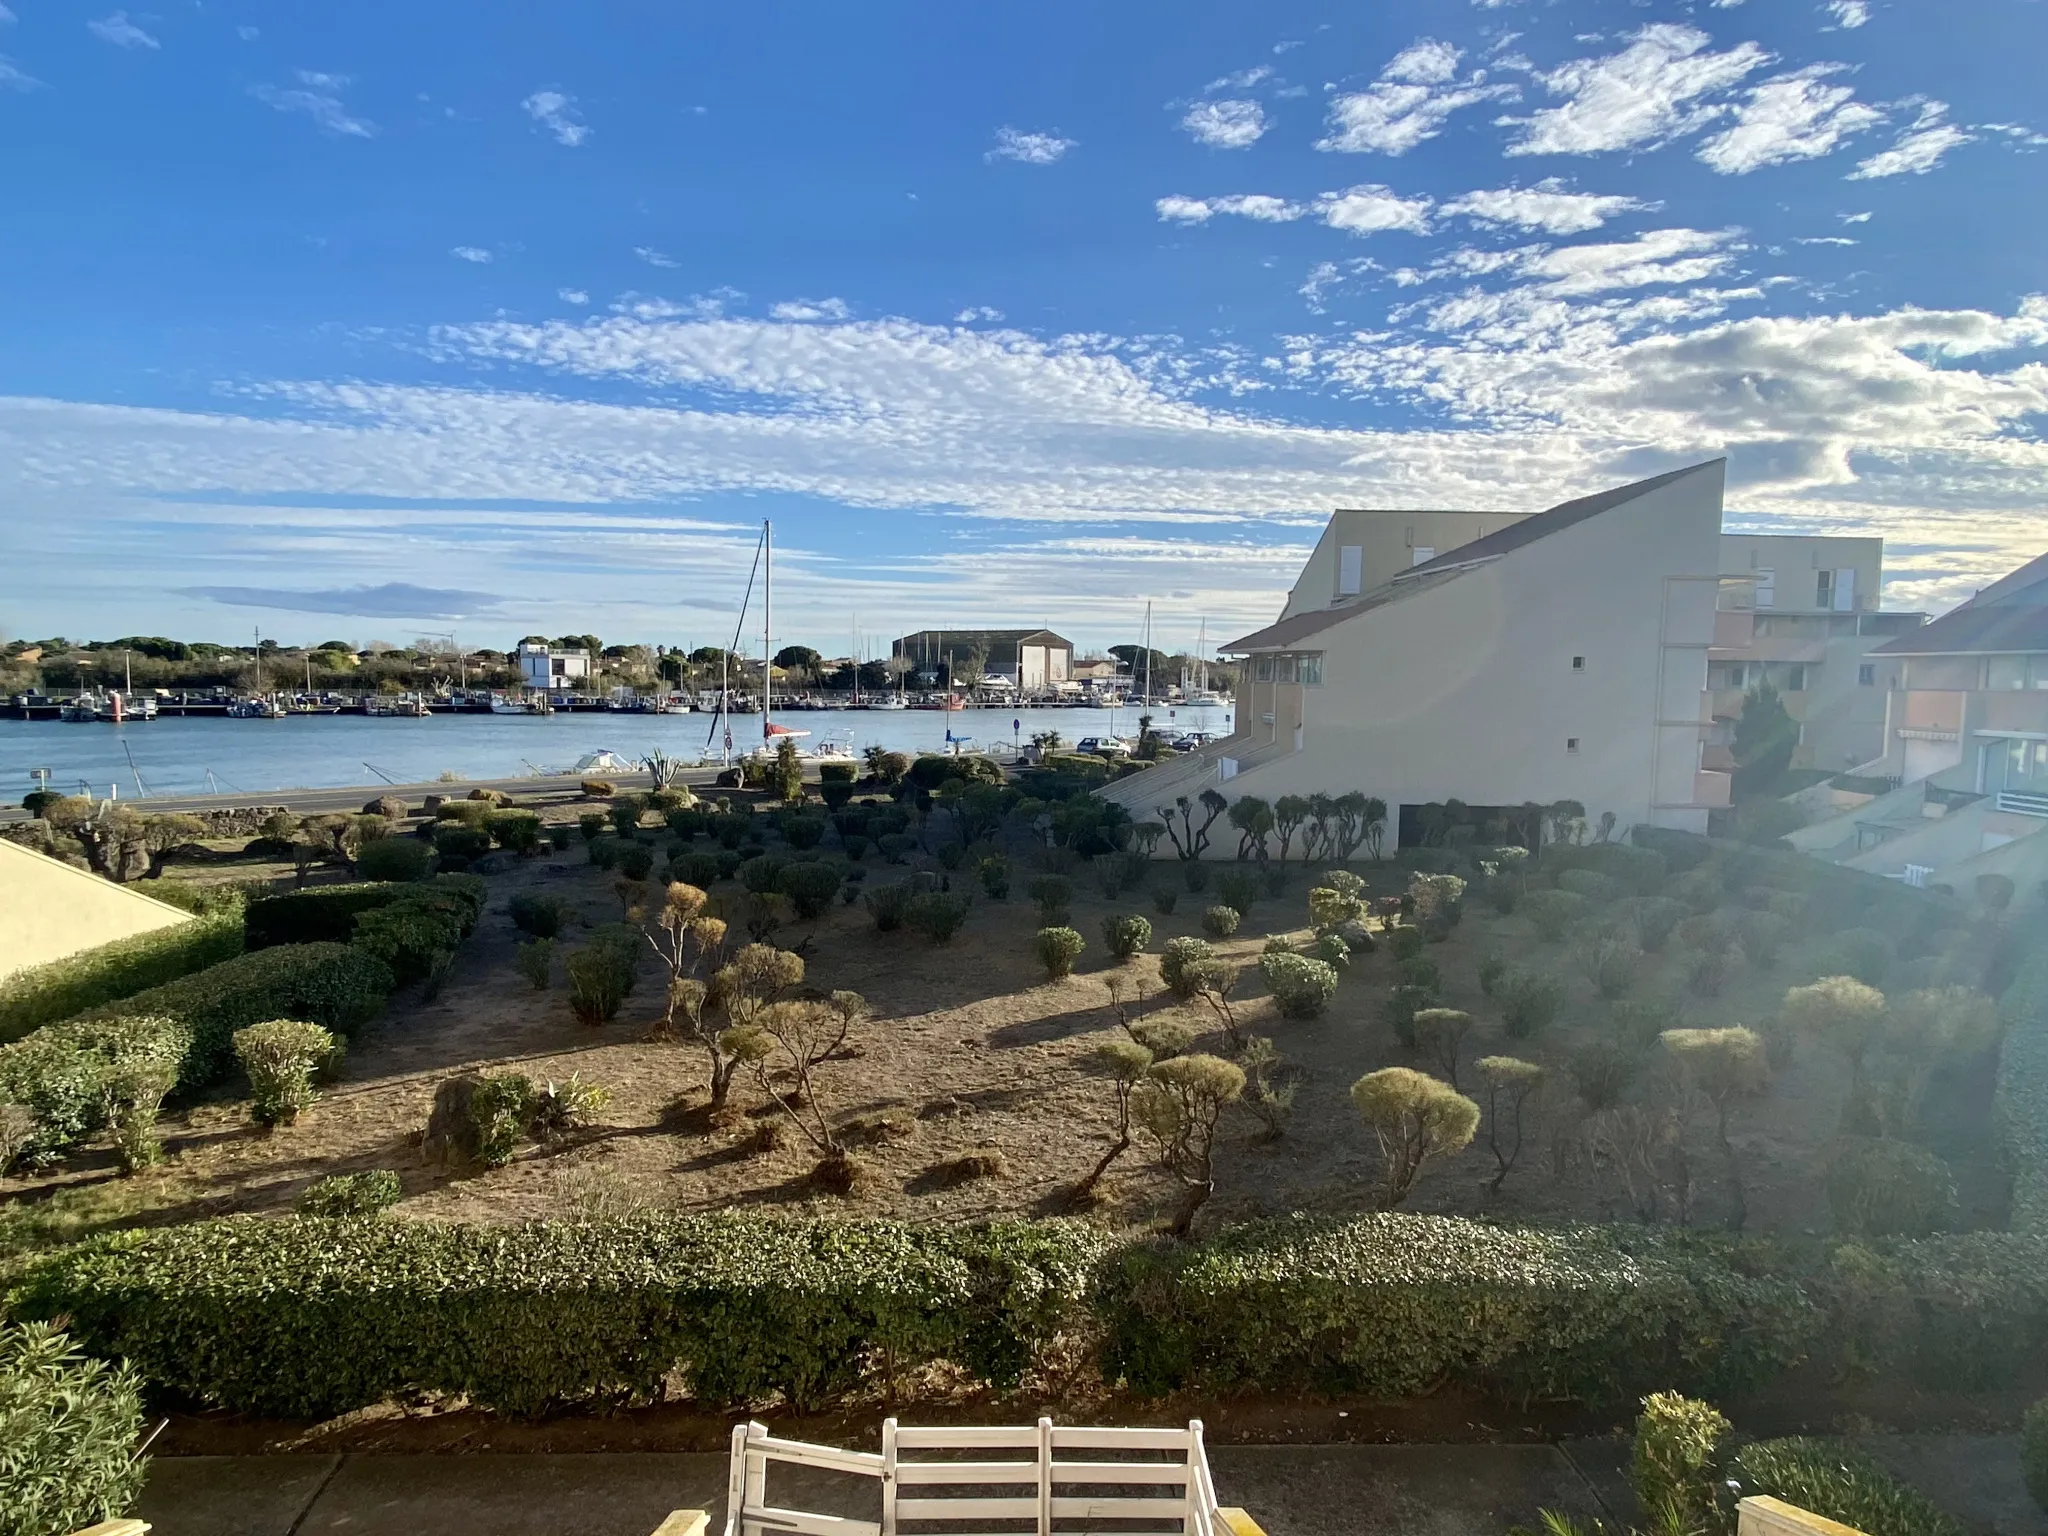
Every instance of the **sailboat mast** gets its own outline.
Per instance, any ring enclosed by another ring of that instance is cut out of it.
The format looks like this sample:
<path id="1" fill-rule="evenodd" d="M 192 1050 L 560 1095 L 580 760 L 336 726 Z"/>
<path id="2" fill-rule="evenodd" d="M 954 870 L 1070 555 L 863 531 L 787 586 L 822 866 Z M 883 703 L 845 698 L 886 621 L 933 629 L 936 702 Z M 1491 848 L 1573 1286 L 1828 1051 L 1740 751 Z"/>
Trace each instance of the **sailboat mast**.
<path id="1" fill-rule="evenodd" d="M 1148 601 L 1145 619 L 1143 643 L 1144 647 L 1144 678 L 1140 701 L 1141 705 L 1149 703 L 1152 690 L 1151 683 L 1151 652 L 1152 604 Z"/>
<path id="2" fill-rule="evenodd" d="M 860 636 L 857 612 L 853 616 L 853 705 L 858 708 L 859 702 L 860 670 L 862 663 Z"/>
<path id="3" fill-rule="evenodd" d="M 763 577 L 764 595 L 764 641 L 763 736 L 765 741 L 771 733 L 772 680 L 772 523 L 764 519 L 763 543 L 764 561 Z"/>
<path id="4" fill-rule="evenodd" d="M 260 627 L 256 627 L 255 632 L 255 691 L 259 696 L 262 692 L 261 643 Z"/>

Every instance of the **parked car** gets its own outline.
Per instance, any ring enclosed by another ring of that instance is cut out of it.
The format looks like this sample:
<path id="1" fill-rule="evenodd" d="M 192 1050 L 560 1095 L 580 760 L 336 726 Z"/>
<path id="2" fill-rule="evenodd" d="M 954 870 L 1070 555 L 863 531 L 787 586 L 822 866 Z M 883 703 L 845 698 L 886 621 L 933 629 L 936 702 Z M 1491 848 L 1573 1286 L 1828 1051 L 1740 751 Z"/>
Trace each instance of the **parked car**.
<path id="1" fill-rule="evenodd" d="M 1174 750 L 1182 752 L 1194 751 L 1218 739 L 1214 732 L 1202 731 L 1189 731 L 1181 734 L 1172 740 L 1170 744 Z"/>
<path id="2" fill-rule="evenodd" d="M 1107 757 L 1129 757 L 1131 750 L 1129 744 L 1113 737 L 1091 737 L 1082 738 L 1077 744 L 1075 751 L 1083 755 L 1099 755 Z"/>

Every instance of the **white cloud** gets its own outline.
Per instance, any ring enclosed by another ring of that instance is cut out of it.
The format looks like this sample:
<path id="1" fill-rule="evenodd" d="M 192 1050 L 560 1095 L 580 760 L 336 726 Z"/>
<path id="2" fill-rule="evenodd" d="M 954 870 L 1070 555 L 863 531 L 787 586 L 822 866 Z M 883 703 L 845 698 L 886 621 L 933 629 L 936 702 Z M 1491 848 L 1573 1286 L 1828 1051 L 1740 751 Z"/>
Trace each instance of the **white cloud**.
<path id="1" fill-rule="evenodd" d="M 1711 39 L 1702 30 L 1681 24 L 1657 23 L 1640 28 L 1623 51 L 1603 57 L 1574 60 L 1537 76 L 1551 94 L 1566 98 L 1559 106 L 1539 109 L 1525 119 L 1503 119 L 1520 125 L 1522 136 L 1508 147 L 1507 154 L 1584 154 L 1656 146 L 1700 128 L 1724 112 L 1724 107 L 1700 99 L 1724 91 L 1770 61 L 1771 55 L 1752 41 L 1723 52 L 1707 51 Z"/>
<path id="2" fill-rule="evenodd" d="M 14 24 L 17 19 L 15 13 L 4 4 L 0 4 L 0 25 L 7 25 Z"/>
<path id="3" fill-rule="evenodd" d="M 1846 66 L 1822 63 L 1768 80 L 1749 90 L 1730 127 L 1707 138 L 1700 146 L 1696 157 L 1722 174 L 1744 174 L 1770 165 L 1825 156 L 1850 137 L 1883 122 L 1883 112 L 1854 100 L 1853 88 L 1826 81 Z"/>
<path id="4" fill-rule="evenodd" d="M 1204 223 L 1216 210 L 1208 200 L 1176 195 L 1170 195 L 1155 200 L 1156 215 L 1163 221 L 1185 223 Z"/>
<path id="5" fill-rule="evenodd" d="M 824 321 L 843 322 L 850 318 L 851 311 L 846 302 L 836 297 L 819 300 L 795 300 L 776 303 L 770 308 L 770 317 L 779 322 L 804 323 Z"/>
<path id="6" fill-rule="evenodd" d="M 955 323 L 963 325 L 986 322 L 991 323 L 1000 323 L 1005 317 L 1001 310 L 988 306 L 971 306 L 958 313 L 955 317 Z"/>
<path id="7" fill-rule="evenodd" d="M 21 91 L 33 90 L 42 83 L 21 70 L 6 55 L 0 55 L 0 88 Z"/>
<path id="8" fill-rule="evenodd" d="M 1322 193 L 1316 200 L 1314 213 L 1329 227 L 1360 235 L 1392 230 L 1421 234 L 1429 232 L 1432 200 L 1426 196 L 1405 198 L 1382 185 L 1364 184 L 1339 192 Z"/>
<path id="9" fill-rule="evenodd" d="M 1863 211 L 1858 213 L 1837 215 L 1844 224 L 1857 224 L 1869 222 L 1873 215 L 1871 211 Z"/>
<path id="10" fill-rule="evenodd" d="M 1208 199 L 1199 199 L 1176 195 L 1161 198 L 1155 201 L 1155 211 L 1162 221 L 1185 223 L 1201 223 L 1218 214 L 1243 217 L 1262 222 L 1288 222 L 1301 218 L 1310 211 L 1306 206 L 1275 197 L 1259 194 L 1240 194 Z"/>
<path id="11" fill-rule="evenodd" d="M 105 18 L 87 21 L 87 29 L 103 40 L 118 47 L 157 50 L 161 45 L 157 39 L 131 20 L 125 11 L 117 10 Z"/>
<path id="12" fill-rule="evenodd" d="M 338 136 L 369 138 L 377 132 L 375 125 L 348 112 L 338 93 L 349 83 L 349 76 L 301 70 L 297 73 L 302 88 L 279 88 L 264 83 L 251 87 L 250 94 L 280 112 L 301 114 L 308 117 L 324 132 Z"/>
<path id="13" fill-rule="evenodd" d="M 260 29 L 252 25 L 237 25 L 236 31 L 238 38 L 244 41 L 255 41 L 260 35 Z"/>
<path id="14" fill-rule="evenodd" d="M 1486 225 L 1508 225 L 1560 235 L 1586 232 L 1601 226 L 1608 219 L 1628 212 L 1645 211 L 1655 206 L 1627 196 L 1569 192 L 1558 178 L 1548 178 L 1529 188 L 1513 187 L 1469 192 L 1442 205 L 1443 215 L 1464 217 Z"/>
<path id="15" fill-rule="evenodd" d="M 1903 174 L 1925 174 L 1937 168 L 1949 150 L 1974 141 L 1974 135 L 1946 120 L 1947 104 L 1939 101 L 1929 101 L 1922 104 L 1914 123 L 1901 134 L 1892 147 L 1860 162 L 1848 179 L 1861 180 L 1881 178 Z"/>
<path id="16" fill-rule="evenodd" d="M 680 266 L 679 261 L 656 248 L 649 246 L 637 246 L 633 252 L 640 260 L 651 266 L 666 269 L 673 269 Z"/>
<path id="17" fill-rule="evenodd" d="M 1647 232 L 1630 241 L 1566 246 L 1545 251 L 1521 264 L 1522 273 L 1541 284 L 1547 292 L 1563 297 L 1659 284 L 1697 283 L 1723 273 L 1740 249 L 1735 232 L 1674 228 Z"/>
<path id="18" fill-rule="evenodd" d="M 1212 80 L 1204 89 L 1209 92 L 1227 89 L 1249 89 L 1274 76 L 1275 70 L 1270 65 L 1260 65 Z"/>
<path id="19" fill-rule="evenodd" d="M 587 291 L 571 287 L 564 287 L 557 290 L 557 296 L 562 302 L 580 307 L 588 305 L 590 301 L 590 297 Z"/>
<path id="20" fill-rule="evenodd" d="M 1829 0 L 1825 8 L 1834 18 L 1837 27 L 1846 30 L 1860 28 L 1870 20 L 1870 0 Z"/>
<path id="21" fill-rule="evenodd" d="M 543 89 L 534 92 L 522 101 L 521 106 L 536 123 L 550 132 L 560 144 L 570 147 L 580 146 L 590 137 L 592 130 L 580 120 L 573 97 L 552 89 Z"/>
<path id="22" fill-rule="evenodd" d="M 495 257 L 490 250 L 476 246 L 462 245 L 450 249 L 449 254 L 456 259 L 473 264 L 491 264 Z"/>
<path id="23" fill-rule="evenodd" d="M 1517 98 L 1520 91 L 1513 84 L 1489 84 L 1483 68 L 1459 79 L 1460 50 L 1447 43 L 1425 37 L 1395 56 L 1366 90 L 1336 95 L 1329 109 L 1330 133 L 1314 147 L 1325 151 L 1381 153 L 1398 156 L 1439 133 L 1453 112 L 1485 101 Z"/>
<path id="24" fill-rule="evenodd" d="M 1838 236 L 1822 236 L 1820 237 L 1795 237 L 1795 243 L 1803 245 L 1813 245 L 1853 247 L 1860 243 L 1854 238 Z"/>
<path id="25" fill-rule="evenodd" d="M 1224 100 L 1197 103 L 1182 117 L 1180 125 L 1198 141 L 1211 147 L 1230 149 L 1248 148 L 1265 133 L 1270 126 L 1260 103 L 1248 100 Z"/>
<path id="26" fill-rule="evenodd" d="M 1011 126 L 1004 126 L 998 130 L 995 145 L 984 155 L 987 160 L 1007 159 L 1034 165 L 1049 165 L 1063 158 L 1079 142 L 1053 133 L 1023 131 Z"/>

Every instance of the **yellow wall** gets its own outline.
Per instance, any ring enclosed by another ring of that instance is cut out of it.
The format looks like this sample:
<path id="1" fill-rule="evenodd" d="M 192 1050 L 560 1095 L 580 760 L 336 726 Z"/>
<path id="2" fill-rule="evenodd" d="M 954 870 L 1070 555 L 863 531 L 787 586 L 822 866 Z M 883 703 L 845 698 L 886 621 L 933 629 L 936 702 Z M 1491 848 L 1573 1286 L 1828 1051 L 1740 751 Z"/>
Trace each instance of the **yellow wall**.
<path id="1" fill-rule="evenodd" d="M 89 873 L 14 844 L 0 839 L 0 978 L 117 940 L 191 920 L 191 915 L 130 888 L 113 884 Z"/>

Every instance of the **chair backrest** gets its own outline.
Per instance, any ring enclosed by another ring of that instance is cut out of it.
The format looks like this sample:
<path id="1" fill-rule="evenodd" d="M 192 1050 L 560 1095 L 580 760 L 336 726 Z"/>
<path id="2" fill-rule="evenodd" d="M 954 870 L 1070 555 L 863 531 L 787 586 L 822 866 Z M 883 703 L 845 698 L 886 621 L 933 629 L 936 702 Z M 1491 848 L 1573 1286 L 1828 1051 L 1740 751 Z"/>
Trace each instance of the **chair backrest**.
<path id="1" fill-rule="evenodd" d="M 971 1531 L 978 1522 L 1031 1522 L 1039 1536 L 1053 1536 L 1054 1522 L 1118 1520 L 1120 1536 L 1225 1536 L 1198 1420 L 1183 1429 L 1062 1427 L 1045 1418 L 1030 1426 L 959 1426 L 903 1427 L 891 1418 L 883 1424 L 883 1448 L 879 1456 L 775 1438 L 758 1422 L 734 1426 L 729 1474 L 727 1536 L 896 1536 L 901 1521 L 940 1522 Z M 880 1522 L 794 1509 L 769 1502 L 768 1467 L 776 1462 L 877 1478 L 881 1504 Z"/>

